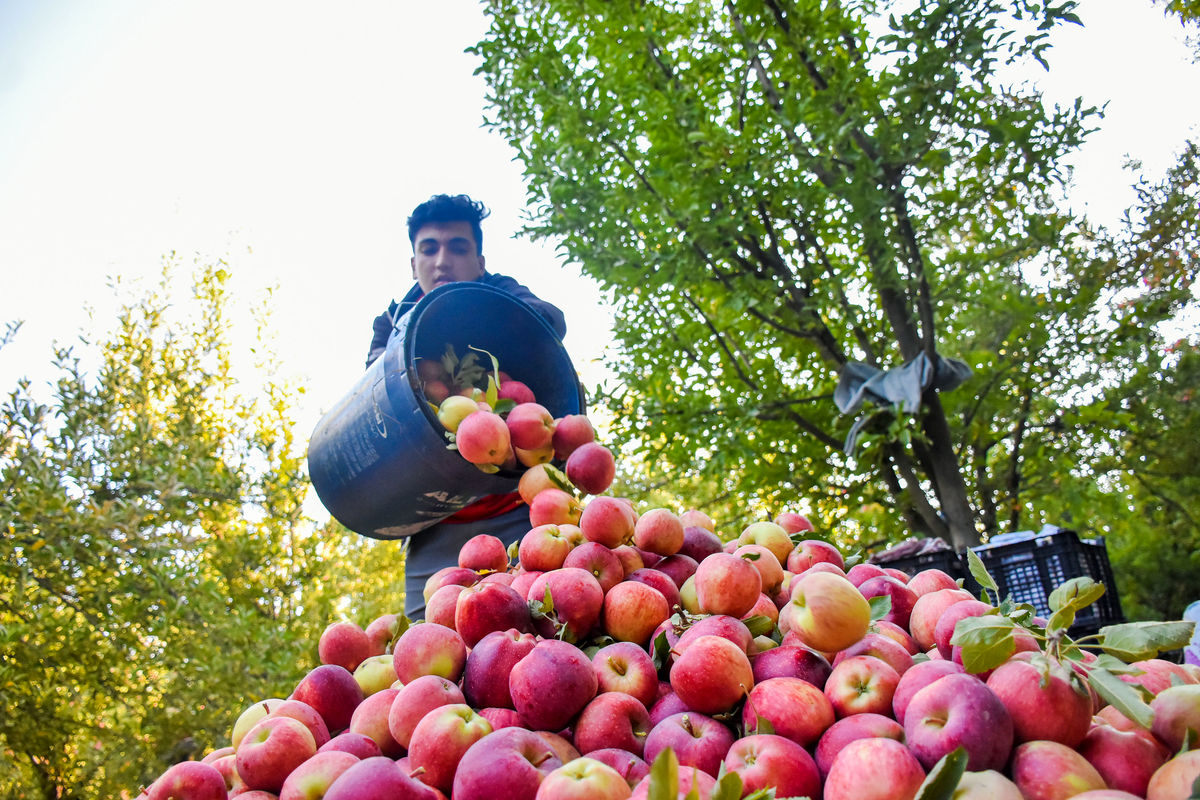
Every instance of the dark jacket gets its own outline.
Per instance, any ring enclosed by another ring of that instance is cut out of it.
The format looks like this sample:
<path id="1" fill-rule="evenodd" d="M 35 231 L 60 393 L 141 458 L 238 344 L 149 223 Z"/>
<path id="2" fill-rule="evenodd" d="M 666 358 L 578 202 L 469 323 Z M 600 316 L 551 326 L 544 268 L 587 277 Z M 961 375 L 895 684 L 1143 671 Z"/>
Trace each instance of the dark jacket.
<path id="1" fill-rule="evenodd" d="M 538 298 L 526 287 L 510 277 L 493 273 L 485 273 L 478 282 L 497 288 L 523 301 L 543 316 L 552 327 L 560 339 L 564 337 L 566 332 L 566 324 L 563 312 L 553 305 Z M 423 296 L 419 285 L 414 285 L 399 303 L 393 301 L 385 312 L 374 319 L 372 339 L 366 365 L 370 366 L 385 350 L 391 334 L 399 320 L 410 311 Z"/>

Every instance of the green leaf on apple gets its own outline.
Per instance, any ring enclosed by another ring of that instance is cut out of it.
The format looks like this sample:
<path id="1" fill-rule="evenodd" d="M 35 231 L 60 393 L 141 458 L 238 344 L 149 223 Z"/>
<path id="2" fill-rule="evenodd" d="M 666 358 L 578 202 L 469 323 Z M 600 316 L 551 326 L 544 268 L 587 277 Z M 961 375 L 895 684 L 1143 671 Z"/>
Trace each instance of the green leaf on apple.
<path id="1" fill-rule="evenodd" d="M 884 594 L 869 598 L 869 602 L 871 614 L 870 619 L 873 622 L 879 621 L 888 615 L 892 609 L 892 596 Z"/>
<path id="2" fill-rule="evenodd" d="M 670 661 L 670 646 L 665 632 L 661 632 L 654 637 L 652 659 L 656 669 L 661 673 Z"/>
<path id="3" fill-rule="evenodd" d="M 964 748 L 960 746 L 953 751 L 941 758 L 930 771 L 916 794 L 914 800 L 952 800 L 966 769 L 968 757 Z"/>
<path id="4" fill-rule="evenodd" d="M 504 398 L 498 400 L 493 406 L 493 412 L 503 417 L 504 417 L 515 408 L 517 404 L 516 401 L 510 398 Z"/>
<path id="5" fill-rule="evenodd" d="M 1188 800 L 1200 800 L 1200 776 L 1198 776 L 1192 784 L 1191 791 Z"/>
<path id="6" fill-rule="evenodd" d="M 754 733 L 758 735 L 775 735 L 775 730 L 770 720 L 764 716 L 756 714 L 756 719 Z"/>
<path id="7" fill-rule="evenodd" d="M 772 622 L 770 618 L 764 615 L 757 615 L 744 620 L 744 622 L 753 638 L 764 635 L 769 635 L 776 630 L 776 625 Z"/>
<path id="8" fill-rule="evenodd" d="M 647 796 L 647 800 L 678 800 L 679 768 L 678 760 L 672 749 L 668 747 L 663 750 L 655 759 L 650 769 L 650 782 Z"/>
<path id="9" fill-rule="evenodd" d="M 1075 622 L 1076 614 L 1096 602 L 1106 591 L 1105 586 L 1088 577 L 1079 577 L 1068 580 L 1057 587 L 1049 596 L 1049 607 L 1053 613 L 1047 625 L 1047 631 L 1060 631 L 1068 629 Z"/>
<path id="10" fill-rule="evenodd" d="M 1136 622 L 1104 627 L 1100 629 L 1100 647 L 1106 652 L 1126 661 L 1138 661 L 1156 657 L 1162 651 L 1180 649 L 1190 642 L 1194 632 L 1195 622 L 1170 621 L 1168 622 Z"/>
<path id="11" fill-rule="evenodd" d="M 576 497 L 576 489 L 567 477 L 563 471 L 548 463 L 543 465 L 544 472 L 551 482 L 556 487 Z"/>
<path id="12" fill-rule="evenodd" d="M 987 614 L 977 617 L 968 617 L 957 622 L 951 644 L 962 647 L 962 660 L 964 669 L 972 673 L 980 673 L 997 667 L 1009 658 L 1015 650 L 1015 631 L 1018 626 L 1011 619 L 995 614 Z"/>
<path id="13" fill-rule="evenodd" d="M 983 562 L 974 550 L 967 548 L 968 568 L 972 576 L 982 589 L 986 590 L 990 590 L 994 595 L 998 603 L 1000 599 L 1000 591 L 996 582 L 987 570 Z"/>
<path id="14" fill-rule="evenodd" d="M 1087 679 L 1092 688 L 1106 701 L 1127 717 L 1146 729 L 1151 727 L 1154 716 L 1153 711 L 1143 698 L 1139 687 L 1126 683 L 1107 670 L 1093 667 L 1087 671 Z"/>
<path id="15" fill-rule="evenodd" d="M 723 773 L 717 781 L 711 796 L 712 800 L 741 800 L 743 792 L 743 783 L 740 776 L 737 772 L 729 771 Z"/>
<path id="16" fill-rule="evenodd" d="M 1174 755 L 1181 755 L 1195 749 L 1196 743 L 1200 738 L 1200 734 L 1195 728 L 1187 727 L 1185 732 L 1180 750 Z"/>

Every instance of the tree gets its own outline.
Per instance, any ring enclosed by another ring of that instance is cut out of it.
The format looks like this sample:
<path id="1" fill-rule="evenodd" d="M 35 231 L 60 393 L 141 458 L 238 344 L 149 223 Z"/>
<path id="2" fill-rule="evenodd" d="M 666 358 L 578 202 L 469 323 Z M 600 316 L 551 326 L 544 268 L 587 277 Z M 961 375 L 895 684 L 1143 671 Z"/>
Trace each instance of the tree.
<path id="1" fill-rule="evenodd" d="M 58 378 L 48 402 L 25 380 L 7 397 L 0 419 L 0 643 L 0 692 L 6 712 L 0 720 L 0 793 L 7 797 L 82 798 L 130 796 L 171 764 L 227 743 L 231 724 L 246 704 L 285 694 L 316 661 L 315 646 L 320 630 L 339 611 L 341 582 L 326 579 L 337 572 L 352 575 L 371 555 L 349 537 L 320 531 L 301 512 L 307 485 L 290 415 L 293 388 L 270 373 L 271 354 L 264 350 L 253 374 L 263 377 L 261 388 L 238 374 L 232 361 L 230 275 L 222 263 L 199 266 L 188 299 L 173 291 L 179 264 L 171 260 L 158 286 L 122 304 L 116 328 L 100 342 L 57 351 Z"/>
<path id="2" fill-rule="evenodd" d="M 1121 287 L 1090 279 L 1127 277 L 1102 258 L 1109 236 L 1062 212 L 1055 203 L 1067 178 L 1061 159 L 1081 143 L 1096 115 L 1081 105 L 1049 108 L 1032 87 L 1001 85 L 1002 66 L 1045 59 L 1050 29 L 1077 21 L 1074 3 L 926 0 L 901 6 L 872 2 L 724 2 L 712 4 L 526 0 L 489 4 L 490 30 L 475 49 L 490 87 L 491 123 L 519 152 L 529 184 L 529 234 L 552 239 L 608 292 L 616 308 L 616 384 L 606 395 L 619 434 L 643 456 L 652 475 L 689 475 L 710 497 L 729 493 L 763 509 L 808 502 L 827 526 L 864 543 L 910 531 L 972 546 L 984 535 L 1085 513 L 1058 500 L 1079 495 L 1092 479 L 1087 465 L 1120 419 L 1097 402 L 1106 387 L 1124 382 L 1158 336 L 1152 326 L 1189 298 L 1156 306 L 1145 337 L 1129 338 L 1112 317 Z M 973 376 L 958 389 L 941 391 L 927 378 L 917 408 L 884 401 L 841 416 L 831 398 L 855 361 L 884 370 L 925 361 L 929 373 L 948 357 L 969 363 Z"/>

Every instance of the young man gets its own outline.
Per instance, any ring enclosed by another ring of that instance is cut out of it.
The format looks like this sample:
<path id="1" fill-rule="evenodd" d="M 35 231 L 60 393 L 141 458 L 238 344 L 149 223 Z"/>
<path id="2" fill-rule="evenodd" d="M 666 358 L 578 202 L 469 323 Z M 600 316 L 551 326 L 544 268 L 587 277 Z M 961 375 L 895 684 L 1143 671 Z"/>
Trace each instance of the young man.
<path id="1" fill-rule="evenodd" d="M 482 247 L 481 221 L 490 213 L 483 204 L 464 195 L 436 195 L 417 207 L 407 221 L 408 231 L 414 254 L 411 260 L 412 275 L 416 283 L 399 303 L 392 302 L 385 313 L 375 318 L 367 367 L 382 354 L 398 323 L 425 294 L 438 286 L 454 282 L 477 281 L 504 291 L 531 306 L 547 320 L 561 340 L 566 330 L 564 315 L 558 308 L 537 298 L 526 287 L 509 277 L 486 271 Z M 428 578 L 439 569 L 456 564 L 458 551 L 466 541 L 481 533 L 495 535 L 509 545 L 530 530 L 528 508 L 516 493 L 483 497 L 463 510 L 406 539 L 405 615 L 414 620 L 423 618 L 425 607 L 423 591 Z"/>

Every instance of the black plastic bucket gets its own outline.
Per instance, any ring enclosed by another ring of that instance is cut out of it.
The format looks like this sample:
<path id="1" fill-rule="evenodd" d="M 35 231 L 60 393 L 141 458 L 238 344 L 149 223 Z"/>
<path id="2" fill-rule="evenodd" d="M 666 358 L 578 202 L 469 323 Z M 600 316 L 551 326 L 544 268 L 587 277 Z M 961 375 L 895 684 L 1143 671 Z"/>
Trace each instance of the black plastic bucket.
<path id="1" fill-rule="evenodd" d="M 526 384 L 555 418 L 583 412 L 582 395 L 573 364 L 551 326 L 534 309 L 503 291 L 482 284 L 462 282 L 439 287 L 428 293 L 400 323 L 384 354 L 366 370 L 361 379 L 318 423 L 309 442 L 308 463 L 311 480 L 322 503 L 335 519 L 359 534 L 383 540 L 409 536 L 450 515 L 482 496 L 515 491 L 520 472 L 484 473 L 447 448 L 446 432 L 422 393 L 415 367 L 416 359 L 440 359 L 448 342 L 462 358 L 472 345 L 496 356 L 502 370 Z M 480 353 L 481 362 L 490 370 L 490 359 Z"/>

